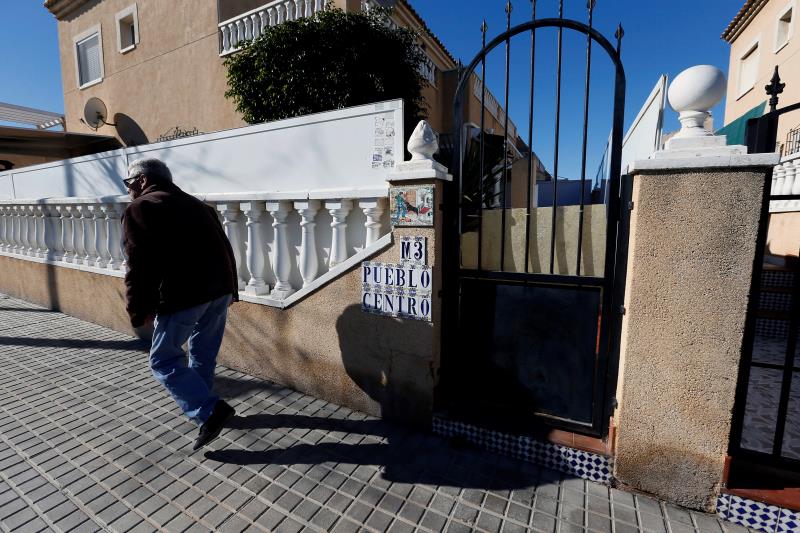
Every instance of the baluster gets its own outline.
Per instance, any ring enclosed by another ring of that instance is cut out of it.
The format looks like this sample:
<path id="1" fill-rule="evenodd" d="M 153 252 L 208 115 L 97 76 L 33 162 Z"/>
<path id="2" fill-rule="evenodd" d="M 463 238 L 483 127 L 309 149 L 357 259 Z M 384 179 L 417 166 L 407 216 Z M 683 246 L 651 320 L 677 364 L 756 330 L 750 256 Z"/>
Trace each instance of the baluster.
<path id="1" fill-rule="evenodd" d="M 351 210 L 353 205 L 352 200 L 347 199 L 343 199 L 339 201 L 326 202 L 326 207 L 333 219 L 331 223 L 332 231 L 332 238 L 329 262 L 329 267 L 332 268 L 347 259 L 346 217 Z"/>
<path id="2" fill-rule="evenodd" d="M 30 241 L 29 236 L 29 228 L 27 212 L 28 206 L 19 206 L 18 211 L 19 215 L 20 235 L 20 245 L 18 248 L 17 253 L 24 256 L 27 255 Z"/>
<path id="3" fill-rule="evenodd" d="M 288 0 L 284 2 L 285 14 L 285 21 L 290 21 L 295 20 L 294 4 L 292 0 Z"/>
<path id="4" fill-rule="evenodd" d="M 796 180 L 796 172 L 797 168 L 790 162 L 783 163 L 784 173 L 784 178 L 783 182 L 780 186 L 780 192 L 777 194 L 784 195 L 790 195 L 794 184 Z M 786 200 L 780 200 L 778 206 L 784 208 L 788 207 L 792 201 Z"/>
<path id="5" fill-rule="evenodd" d="M 51 261 L 55 261 L 59 259 L 62 252 L 60 249 L 60 237 L 61 233 L 59 216 L 55 205 L 50 205 L 45 208 L 46 213 L 45 238 L 45 242 L 47 249 L 47 258 Z"/>
<path id="6" fill-rule="evenodd" d="M 0 205 L 0 252 L 5 252 L 7 248 L 8 244 L 8 225 L 7 206 Z"/>
<path id="7" fill-rule="evenodd" d="M 36 240 L 35 256 L 39 258 L 49 258 L 50 252 L 47 240 L 49 233 L 47 229 L 48 222 L 47 213 L 47 206 L 38 205 L 34 207 L 34 216 L 36 220 Z"/>
<path id="8" fill-rule="evenodd" d="M 69 250 L 71 225 L 70 214 L 66 206 L 62 205 L 55 207 L 60 217 L 60 227 L 61 231 L 60 238 L 61 243 L 59 247 L 61 251 L 59 259 L 65 262 L 70 262 L 71 259 Z"/>
<path id="9" fill-rule="evenodd" d="M 89 264 L 98 268 L 105 268 L 108 262 L 109 253 L 107 247 L 107 235 L 105 215 L 102 204 L 90 205 L 89 210 L 92 216 L 93 228 L 93 261 Z"/>
<path id="10" fill-rule="evenodd" d="M 255 39 L 260 36 L 260 23 L 257 12 L 249 16 L 251 29 L 251 39 Z"/>
<path id="11" fill-rule="evenodd" d="M 324 1 L 326 0 L 315 0 L 316 5 L 315 10 L 315 12 L 318 12 L 323 10 L 324 8 Z"/>
<path id="12" fill-rule="evenodd" d="M 286 220 L 293 207 L 291 201 L 281 201 L 277 202 L 267 202 L 266 206 L 273 219 L 274 237 L 274 248 L 273 267 L 276 277 L 276 283 L 270 295 L 279 299 L 284 299 L 295 292 L 289 283 L 289 279 L 291 272 L 291 258 L 289 247 Z"/>
<path id="13" fill-rule="evenodd" d="M 319 263 L 317 253 L 315 233 L 315 217 L 321 206 L 321 202 L 316 200 L 294 202 L 294 207 L 301 216 L 301 248 L 299 260 L 299 268 L 303 282 L 303 287 L 307 287 L 316 279 L 319 269 Z"/>
<path id="14" fill-rule="evenodd" d="M 37 219 L 35 215 L 35 206 L 31 205 L 26 207 L 25 214 L 26 214 L 27 232 L 27 247 L 24 254 L 31 257 L 36 257 L 38 247 L 37 240 Z"/>
<path id="15" fill-rule="evenodd" d="M 304 0 L 294 0 L 294 8 L 295 20 L 299 20 L 301 18 L 305 16 L 304 9 Z"/>
<path id="16" fill-rule="evenodd" d="M 241 237 L 241 230 L 240 226 L 241 214 L 238 203 L 232 204 L 218 204 L 217 208 L 223 217 L 223 226 L 226 235 L 232 247 L 236 263 L 237 271 L 238 290 L 245 290 L 245 285 L 244 276 L 242 276 L 242 270 L 243 264 L 242 255 L 243 243 Z"/>
<path id="17" fill-rule="evenodd" d="M 23 219 L 22 217 L 23 207 L 19 205 L 13 207 L 14 213 L 14 246 L 12 251 L 16 254 L 20 254 L 23 248 Z"/>
<path id="18" fill-rule="evenodd" d="M 789 163 L 793 166 L 794 174 L 794 181 L 793 185 L 789 194 L 796 195 L 800 194 L 800 159 L 795 159 Z M 794 203 L 798 203 L 795 199 Z"/>
<path id="19" fill-rule="evenodd" d="M 280 24 L 284 22 L 286 20 L 285 15 L 285 8 L 283 5 L 279 5 L 275 7 L 276 11 L 276 24 Z"/>
<path id="20" fill-rule="evenodd" d="M 87 266 L 93 266 L 96 259 L 96 251 L 94 245 L 94 229 L 93 214 L 87 205 L 81 206 L 81 219 L 83 242 L 84 261 L 82 262 Z"/>
<path id="21" fill-rule="evenodd" d="M 241 204 L 241 208 L 247 218 L 247 236 L 246 251 L 247 265 L 250 277 L 245 289 L 246 294 L 259 295 L 263 295 L 269 293 L 269 286 L 265 283 L 264 278 L 265 259 L 264 256 L 264 246 L 261 229 L 261 220 L 264 213 L 264 202 L 246 202 Z"/>
<path id="22" fill-rule="evenodd" d="M 121 263 L 121 229 L 119 215 L 117 205 L 113 204 L 104 204 L 101 206 L 106 222 L 106 238 L 104 248 L 104 253 L 108 253 L 105 257 L 107 261 L 106 268 L 113 270 L 119 270 Z"/>
<path id="23" fill-rule="evenodd" d="M 229 30 L 227 25 L 224 25 L 218 29 L 220 29 L 222 46 L 222 53 L 228 52 L 230 48 L 230 43 Z"/>
<path id="24" fill-rule="evenodd" d="M 366 217 L 365 228 L 366 226 L 366 246 L 373 244 L 381 237 L 381 228 L 382 230 L 381 216 L 385 211 L 388 200 L 387 198 L 376 198 L 372 199 L 367 199 L 359 200 L 359 205 Z"/>
<path id="25" fill-rule="evenodd" d="M 267 10 L 268 16 L 268 23 L 270 27 L 275 26 L 277 23 L 277 17 L 275 8 L 271 7 L 270 6 Z"/>
<path id="26" fill-rule="evenodd" d="M 771 186 L 770 193 L 773 195 L 777 195 L 782 188 L 783 178 L 785 174 L 785 169 L 783 164 L 777 164 L 774 168 Z"/>
<path id="27" fill-rule="evenodd" d="M 121 261 L 119 269 L 125 271 L 127 270 L 127 256 L 125 250 L 122 229 L 122 216 L 128 204 L 121 203 L 119 204 L 113 204 L 113 208 L 116 222 L 115 222 L 119 237 L 117 241 L 117 248 Z"/>
<path id="28" fill-rule="evenodd" d="M 230 32 L 231 36 L 230 37 L 230 41 L 231 49 L 237 48 L 240 41 L 239 30 L 240 24 L 237 20 L 236 22 L 232 22 L 228 25 Z"/>
<path id="29" fill-rule="evenodd" d="M 241 21 L 244 29 L 243 40 L 250 40 L 253 38 L 252 31 L 251 22 L 249 17 L 244 17 Z"/>
<path id="30" fill-rule="evenodd" d="M 304 0 L 304 9 L 305 17 L 311 17 L 313 14 L 313 1 L 311 0 Z"/>
<path id="31" fill-rule="evenodd" d="M 73 205 L 68 207 L 71 217 L 72 224 L 71 229 L 71 247 L 73 263 L 76 264 L 83 264 L 84 250 L 82 245 L 83 239 L 82 240 L 83 228 L 81 218 L 80 205 Z"/>
<path id="32" fill-rule="evenodd" d="M 262 36 L 268 26 L 269 27 L 267 14 L 266 10 L 262 10 L 258 12 L 259 22 L 259 34 Z"/>

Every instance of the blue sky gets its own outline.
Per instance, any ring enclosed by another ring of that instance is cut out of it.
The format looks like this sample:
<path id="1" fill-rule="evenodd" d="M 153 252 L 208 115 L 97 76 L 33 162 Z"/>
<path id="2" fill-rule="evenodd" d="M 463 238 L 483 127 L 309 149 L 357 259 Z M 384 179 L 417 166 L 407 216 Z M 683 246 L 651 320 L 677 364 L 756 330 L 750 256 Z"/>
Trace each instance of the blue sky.
<path id="1" fill-rule="evenodd" d="M 744 0 L 596 0 L 594 26 L 611 40 L 618 22 L 625 28 L 622 55 L 627 77 L 626 127 L 634 117 L 660 75 L 667 74 L 671 79 L 684 69 L 697 64 L 712 64 L 727 72 L 729 46 L 718 37 L 741 6 Z M 6 3 L 0 22 L 0 64 L 3 68 L 3 81 L 0 85 L 0 101 L 60 112 L 63 108 L 56 21 L 39 0 L 16 0 Z M 488 38 L 498 35 L 505 27 L 504 0 L 409 0 L 454 56 L 467 64 L 480 49 L 480 25 L 485 17 L 489 27 Z M 585 39 L 565 34 L 561 151 L 563 173 L 573 178 L 579 167 L 569 153 L 580 142 L 585 44 Z M 534 148 L 549 168 L 553 143 L 544 132 L 552 131 L 555 69 L 555 30 L 544 30 L 537 38 Z M 590 104 L 589 169 L 595 168 L 610 128 L 611 98 L 610 63 L 596 45 L 593 50 L 593 69 Z M 520 35 L 512 45 L 511 117 L 522 129 L 527 130 L 529 39 Z M 497 50 L 488 60 L 488 85 L 502 102 L 504 50 Z M 565 17 L 586 21 L 586 0 L 565 0 Z M 529 0 L 513 0 L 512 26 L 529 19 L 531 5 Z M 537 17 L 557 17 L 558 0 L 537 0 Z M 667 131 L 678 128 L 676 114 L 668 109 L 665 125 Z M 722 126 L 724 102 L 713 110 L 716 128 Z"/>

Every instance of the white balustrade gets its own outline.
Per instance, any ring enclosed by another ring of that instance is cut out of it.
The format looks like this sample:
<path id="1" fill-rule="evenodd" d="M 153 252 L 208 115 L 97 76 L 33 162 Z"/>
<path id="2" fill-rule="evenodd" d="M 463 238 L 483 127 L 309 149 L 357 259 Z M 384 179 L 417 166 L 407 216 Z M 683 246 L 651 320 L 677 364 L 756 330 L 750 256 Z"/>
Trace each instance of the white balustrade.
<path id="1" fill-rule="evenodd" d="M 238 51 L 242 42 L 248 40 L 255 39 L 262 35 L 267 29 L 287 21 L 297 20 L 304 17 L 310 17 L 324 9 L 324 0 L 273 0 L 260 7 L 224 21 L 220 22 L 218 26 L 220 38 L 220 55 L 223 56 Z"/>
<path id="2" fill-rule="evenodd" d="M 795 153 L 784 157 L 780 163 L 774 167 L 771 191 L 771 195 L 800 195 L 800 153 Z M 796 212 L 800 211 L 800 200 L 771 200 L 770 205 L 770 212 Z"/>
<path id="3" fill-rule="evenodd" d="M 352 257 L 352 252 L 366 258 L 388 241 L 381 240 L 390 229 L 382 220 L 388 205 L 385 186 L 374 190 L 352 190 L 344 197 L 331 197 L 331 191 L 321 191 L 317 197 L 310 191 L 293 198 L 285 193 L 243 193 L 237 197 L 231 194 L 196 195 L 213 206 L 219 214 L 224 231 L 231 245 L 237 265 L 238 283 L 243 298 L 268 305 L 282 306 L 302 290 L 301 296 L 319 287 L 328 272 L 352 268 L 360 260 Z M 22 259 L 120 277 L 128 270 L 123 246 L 121 217 L 129 201 L 128 197 L 80 198 L 0 201 L 0 254 Z M 364 227 L 348 227 L 347 218 L 357 204 L 365 217 Z M 321 261 L 323 250 L 330 253 L 327 262 Z M 326 221 L 318 227 L 319 217 Z"/>

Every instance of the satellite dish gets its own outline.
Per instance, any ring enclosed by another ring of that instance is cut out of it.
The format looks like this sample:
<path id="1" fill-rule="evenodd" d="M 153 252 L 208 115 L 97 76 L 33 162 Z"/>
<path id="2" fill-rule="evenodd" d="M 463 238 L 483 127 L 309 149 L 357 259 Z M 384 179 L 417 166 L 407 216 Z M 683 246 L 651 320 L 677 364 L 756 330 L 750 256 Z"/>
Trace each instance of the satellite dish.
<path id="1" fill-rule="evenodd" d="M 102 100 L 96 97 L 91 97 L 86 103 L 84 109 L 84 119 L 85 123 L 96 130 L 102 125 L 107 124 L 106 120 L 107 116 L 107 110 L 106 106 Z"/>

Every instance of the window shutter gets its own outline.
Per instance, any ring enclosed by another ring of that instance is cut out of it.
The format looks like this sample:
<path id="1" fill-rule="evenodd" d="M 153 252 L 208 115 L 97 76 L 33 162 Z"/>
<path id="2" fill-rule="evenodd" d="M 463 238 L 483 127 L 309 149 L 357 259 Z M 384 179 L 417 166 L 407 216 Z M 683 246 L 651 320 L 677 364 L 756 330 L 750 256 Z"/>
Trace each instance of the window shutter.
<path id="1" fill-rule="evenodd" d="M 101 78 L 101 65 L 100 50 L 99 35 L 95 34 L 77 44 L 79 66 L 80 86 Z"/>

